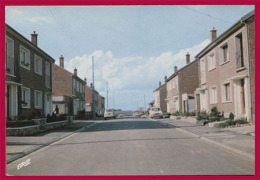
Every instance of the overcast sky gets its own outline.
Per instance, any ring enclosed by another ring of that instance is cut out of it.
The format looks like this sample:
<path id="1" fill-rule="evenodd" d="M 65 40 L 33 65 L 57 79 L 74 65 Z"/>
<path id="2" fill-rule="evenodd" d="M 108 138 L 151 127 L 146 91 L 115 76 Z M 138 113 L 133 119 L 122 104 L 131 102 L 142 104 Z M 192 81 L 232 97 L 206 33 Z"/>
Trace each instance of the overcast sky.
<path id="1" fill-rule="evenodd" d="M 210 43 L 210 31 L 214 26 L 219 36 L 243 16 L 253 10 L 255 6 L 47 6 L 43 6 L 39 7 L 35 6 L 12 6 L 6 8 L 6 22 L 25 37 L 30 40 L 30 35 L 34 30 L 38 35 L 38 46 L 44 51 L 55 59 L 58 65 L 60 55 L 64 56 L 65 64 L 65 68 L 72 72 L 75 67 L 77 67 L 79 76 L 83 79 L 86 77 L 89 85 L 92 80 L 92 68 L 91 59 L 94 55 L 95 65 L 95 88 L 103 96 L 107 99 L 107 81 L 109 85 L 109 107 L 112 108 L 128 110 L 137 110 L 137 105 L 140 107 L 148 107 L 148 103 L 154 99 L 153 90 L 157 88 L 160 80 L 164 84 L 164 76 L 168 77 L 174 72 L 173 68 L 176 64 L 179 69 L 185 65 L 185 56 L 188 51 L 191 55 L 191 62 L 196 54 Z"/>

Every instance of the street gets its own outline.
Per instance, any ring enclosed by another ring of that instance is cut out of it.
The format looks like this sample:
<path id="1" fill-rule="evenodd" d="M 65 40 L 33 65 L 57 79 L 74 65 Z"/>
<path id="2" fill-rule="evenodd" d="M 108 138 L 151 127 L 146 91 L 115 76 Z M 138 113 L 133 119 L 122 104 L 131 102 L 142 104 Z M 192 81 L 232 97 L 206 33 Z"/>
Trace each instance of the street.
<path id="1" fill-rule="evenodd" d="M 169 127 L 156 120 L 151 120 L 147 118 L 118 118 L 120 119 L 99 120 L 97 123 L 81 132 L 76 133 L 13 162 L 7 165 L 7 174 L 20 176 L 29 175 L 66 175 L 142 175 L 255 175 L 254 162 L 241 157 L 235 154 L 219 148 L 197 137 L 173 127 Z M 20 167 L 19 171 L 16 167 L 23 162 L 30 162 L 29 164 Z"/>

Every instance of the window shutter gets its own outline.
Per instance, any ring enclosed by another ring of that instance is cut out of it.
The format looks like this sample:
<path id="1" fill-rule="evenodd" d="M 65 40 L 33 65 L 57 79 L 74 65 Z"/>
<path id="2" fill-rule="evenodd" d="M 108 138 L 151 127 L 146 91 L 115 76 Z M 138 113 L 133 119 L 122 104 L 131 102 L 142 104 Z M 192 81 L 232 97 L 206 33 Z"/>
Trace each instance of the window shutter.
<path id="1" fill-rule="evenodd" d="M 36 101 L 37 98 L 37 94 L 35 90 L 34 92 L 34 107 L 37 108 L 37 99 Z"/>
<path id="2" fill-rule="evenodd" d="M 225 85 L 224 83 L 221 87 L 221 97 L 223 103 L 225 100 Z"/>
<path id="3" fill-rule="evenodd" d="M 224 51 L 223 48 L 219 48 L 219 57 L 220 63 L 221 65 L 224 61 L 224 57 L 223 55 Z"/>
<path id="4" fill-rule="evenodd" d="M 39 108 L 42 108 L 42 93 L 39 93 L 39 102 L 38 100 L 39 104 Z"/>

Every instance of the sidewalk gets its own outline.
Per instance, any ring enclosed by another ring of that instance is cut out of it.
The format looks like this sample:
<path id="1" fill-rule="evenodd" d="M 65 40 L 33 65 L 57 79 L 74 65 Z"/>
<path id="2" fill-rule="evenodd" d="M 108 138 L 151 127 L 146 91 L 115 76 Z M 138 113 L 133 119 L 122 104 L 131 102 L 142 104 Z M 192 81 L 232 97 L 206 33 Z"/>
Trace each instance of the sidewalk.
<path id="1" fill-rule="evenodd" d="M 74 123 L 60 128 L 49 131 L 44 132 L 33 136 L 7 136 L 6 139 L 6 159 L 7 163 L 9 163 L 24 156 L 25 155 L 29 154 L 41 148 L 66 137 L 80 130 L 85 127 L 95 123 L 96 122 L 98 121 L 93 120 L 83 121 L 85 120 L 82 120 L 78 121 L 74 121 Z"/>
<path id="2" fill-rule="evenodd" d="M 216 146 L 226 150 L 230 151 L 248 159 L 253 160 L 255 160 L 255 137 L 250 135 L 251 134 L 255 135 L 254 134 L 255 130 L 255 126 L 254 125 L 250 126 L 236 127 L 232 128 L 226 128 L 222 129 L 206 126 L 196 124 L 195 122 L 190 119 L 186 119 L 182 118 L 183 119 L 159 119 L 158 122 L 165 124 L 170 127 L 177 128 L 180 130 L 184 131 L 200 138 Z"/>

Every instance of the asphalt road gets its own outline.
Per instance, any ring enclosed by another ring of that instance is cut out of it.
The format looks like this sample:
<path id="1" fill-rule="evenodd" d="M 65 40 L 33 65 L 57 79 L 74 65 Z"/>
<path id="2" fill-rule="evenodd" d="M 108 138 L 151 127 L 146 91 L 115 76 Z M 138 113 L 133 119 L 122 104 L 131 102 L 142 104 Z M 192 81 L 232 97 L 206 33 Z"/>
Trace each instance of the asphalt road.
<path id="1" fill-rule="evenodd" d="M 238 156 L 230 152 L 225 151 L 198 138 L 189 134 L 174 128 L 169 128 L 159 122 L 143 118 L 133 118 L 131 119 L 120 119 L 100 121 L 95 125 L 81 132 L 72 135 L 51 145 L 22 158 L 7 165 L 7 174 L 20 176 L 29 175 L 39 175 L 43 176 L 48 175 L 118 175 L 255 175 L 254 163 Z M 17 166 L 23 162 L 27 162 L 27 166 L 22 166 L 18 171 Z"/>

